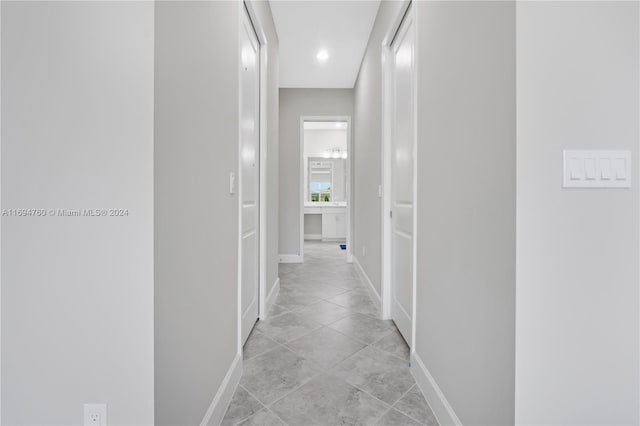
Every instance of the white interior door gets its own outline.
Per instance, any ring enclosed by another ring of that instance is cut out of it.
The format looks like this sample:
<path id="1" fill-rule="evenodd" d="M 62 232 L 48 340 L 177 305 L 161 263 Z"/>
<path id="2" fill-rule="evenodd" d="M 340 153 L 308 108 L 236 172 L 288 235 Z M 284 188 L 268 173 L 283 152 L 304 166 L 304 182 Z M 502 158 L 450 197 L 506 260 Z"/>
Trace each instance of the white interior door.
<path id="1" fill-rule="evenodd" d="M 259 60 L 259 43 L 248 15 L 245 10 L 241 34 L 241 62 L 240 66 L 241 90 L 241 112 L 240 165 L 241 231 L 240 241 L 241 247 L 241 283 L 242 343 L 246 341 L 258 317 L 259 301 L 259 131 Z"/>
<path id="2" fill-rule="evenodd" d="M 414 159 L 415 155 L 414 134 L 415 113 L 414 108 L 414 54 L 415 40 L 413 15 L 408 11 L 392 44 L 393 67 L 392 72 L 392 126 L 391 149 L 391 316 L 408 344 L 412 346 L 413 290 L 414 216 Z"/>

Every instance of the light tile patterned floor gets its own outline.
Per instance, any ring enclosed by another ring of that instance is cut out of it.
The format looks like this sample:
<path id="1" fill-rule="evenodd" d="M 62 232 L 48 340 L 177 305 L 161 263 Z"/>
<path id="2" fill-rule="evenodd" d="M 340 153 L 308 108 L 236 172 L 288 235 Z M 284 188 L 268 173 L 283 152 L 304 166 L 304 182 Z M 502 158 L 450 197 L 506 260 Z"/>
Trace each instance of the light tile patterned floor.
<path id="1" fill-rule="evenodd" d="M 437 425 L 437 421 L 410 373 L 408 365 L 409 349 L 392 322 L 380 320 L 379 310 L 371 300 L 367 289 L 352 265 L 346 263 L 346 256 L 337 243 L 305 242 L 305 264 L 280 264 L 281 291 L 266 321 L 258 321 L 244 348 L 244 372 L 224 419 L 222 425 L 279 425 L 302 426 L 365 425 Z"/>

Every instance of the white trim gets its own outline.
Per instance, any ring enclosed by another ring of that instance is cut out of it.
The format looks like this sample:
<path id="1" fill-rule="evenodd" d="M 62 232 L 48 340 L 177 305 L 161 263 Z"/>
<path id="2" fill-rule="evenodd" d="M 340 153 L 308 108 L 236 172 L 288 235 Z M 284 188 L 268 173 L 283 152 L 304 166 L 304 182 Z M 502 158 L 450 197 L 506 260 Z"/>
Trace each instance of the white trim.
<path id="1" fill-rule="evenodd" d="M 2 387 L 1 385 L 2 381 L 1 368 L 0 369 L 0 424 L 2 424 L 2 405 L 1 403 L 2 399 L 1 395 L 2 391 L 1 392 Z M 1 360 L 2 347 L 1 342 L 2 342 L 1 335 L 0 331 L 0 366 L 2 365 Z M 0 319 L 1 317 L 1 301 L 2 285 L 0 279 Z M 1 276 L 1 264 L 2 262 L 1 249 L 0 250 L 0 278 Z M 1 233 L 2 235 L 1 226 L 1 220 L 0 223 L 0 242 L 1 240 Z M 2 8 L 0 5 L 0 23 L 1 21 L 1 12 Z M 2 198 L 0 195 L 0 205 Z M 1 92 L 1 83 L 0 85 L 0 94 Z M 0 148 L 1 146 L 1 137 L 0 139 Z M 0 63 L 0 71 L 1 69 L 1 60 Z M 0 82 L 1 80 L 1 72 L 0 74 Z M 1 110 L 0 112 L 0 118 L 1 116 Z M 1 35 L 1 29 L 0 32 Z M 1 100 L 1 94 L 0 97 Z M 1 153 L 0 156 L 1 159 Z M 0 40 L 1 41 L 1 36 Z M 154 95 L 155 97 L 155 92 Z M 1 124 L 1 119 L 0 122 Z M 0 134 L 1 136 L 1 131 Z M 1 160 L 0 163 L 1 165 Z M 1 184 L 0 187 L 1 189 Z M 155 353 L 154 356 L 155 358 Z M 1 247 L 1 243 L 0 246 Z"/>
<path id="2" fill-rule="evenodd" d="M 414 96 L 413 100 L 414 116 L 413 153 L 414 157 L 413 172 L 413 271 L 412 317 L 412 340 L 411 351 L 415 353 L 416 343 L 417 313 L 417 256 L 418 224 L 418 124 L 419 120 L 418 115 L 418 62 L 419 24 L 417 17 L 418 15 L 416 11 L 417 6 L 410 3 L 409 8 L 407 13 L 410 14 L 413 21 L 414 29 L 413 75 L 412 76 L 414 88 Z"/>
<path id="3" fill-rule="evenodd" d="M 346 255 L 346 262 L 351 263 L 353 258 L 352 245 L 352 232 L 351 225 L 353 222 L 352 213 L 353 196 L 351 192 L 351 177 L 353 156 L 352 153 L 352 117 L 346 116 L 301 116 L 300 119 L 299 170 L 300 193 L 299 203 L 300 229 L 299 249 L 300 259 L 300 263 L 304 262 L 304 164 L 304 121 L 325 121 L 329 122 L 336 121 L 347 122 L 347 148 L 348 160 L 346 164 L 345 183 L 346 187 L 347 209 L 347 231 L 346 242 L 347 246 Z M 282 261 L 281 259 L 281 263 L 288 263 Z"/>
<path id="4" fill-rule="evenodd" d="M 237 47 L 238 55 L 237 61 L 238 73 L 238 130 L 237 151 L 238 155 L 236 167 L 236 175 L 237 189 L 236 193 L 237 201 L 237 219 L 238 217 L 237 230 L 237 303 L 237 346 L 236 350 L 237 356 L 242 356 L 242 350 L 243 346 L 242 341 L 242 172 L 242 159 L 241 155 L 242 141 L 242 128 L 241 124 L 242 110 L 242 78 L 241 73 L 242 67 L 242 60 L 240 52 L 242 51 L 242 38 L 239 32 L 237 41 L 238 45 Z M 238 29 L 240 33 L 244 26 L 243 22 L 245 11 L 244 2 L 238 2 Z"/>
<path id="5" fill-rule="evenodd" d="M 411 352 L 411 366 L 410 370 L 424 396 L 440 425 L 462 425 L 462 423 L 449 403 L 433 377 L 428 370 L 416 352 Z"/>
<path id="6" fill-rule="evenodd" d="M 367 287 L 374 303 L 379 310 L 381 306 L 381 298 L 367 274 L 355 255 L 353 257 L 353 263 L 356 267 L 356 269 L 363 279 L 368 285 Z"/>
<path id="7" fill-rule="evenodd" d="M 279 254 L 279 263 L 303 263 L 303 257 L 299 255 L 293 254 Z"/>
<path id="8" fill-rule="evenodd" d="M 265 320 L 267 317 L 267 313 L 274 303 L 277 298 L 279 294 L 280 288 L 280 279 L 281 278 L 277 277 L 273 285 L 271 290 L 266 298 L 265 305 L 265 310 L 260 312 L 260 320 Z"/>
<path id="9" fill-rule="evenodd" d="M 307 240 L 322 240 L 322 234 L 304 234 L 304 239 Z"/>
<path id="10" fill-rule="evenodd" d="M 214 425 L 220 425 L 242 376 L 243 366 L 242 356 L 238 353 L 232 362 L 230 367 L 226 374 L 202 420 L 201 426 Z"/>

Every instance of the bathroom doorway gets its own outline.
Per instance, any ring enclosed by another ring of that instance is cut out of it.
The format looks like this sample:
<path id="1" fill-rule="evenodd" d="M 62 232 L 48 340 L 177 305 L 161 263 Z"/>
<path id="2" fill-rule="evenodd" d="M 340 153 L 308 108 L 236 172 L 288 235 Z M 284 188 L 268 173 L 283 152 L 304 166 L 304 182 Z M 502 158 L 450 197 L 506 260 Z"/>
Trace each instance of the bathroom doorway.
<path id="1" fill-rule="evenodd" d="M 343 116 L 339 117 L 301 117 L 300 127 L 301 137 L 300 161 L 301 213 L 300 252 L 304 260 L 304 241 L 313 242 L 334 243 L 344 251 L 345 262 L 352 262 L 351 239 L 351 204 L 350 200 L 351 178 L 351 157 L 350 153 L 351 137 L 351 117 Z"/>

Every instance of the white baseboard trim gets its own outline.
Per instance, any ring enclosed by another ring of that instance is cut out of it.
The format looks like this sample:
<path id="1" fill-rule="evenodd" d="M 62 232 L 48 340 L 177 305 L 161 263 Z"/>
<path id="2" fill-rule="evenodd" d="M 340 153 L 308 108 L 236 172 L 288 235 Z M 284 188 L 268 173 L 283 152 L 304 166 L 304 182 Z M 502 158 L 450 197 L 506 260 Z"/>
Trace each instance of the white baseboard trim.
<path id="1" fill-rule="evenodd" d="M 279 263 L 303 263 L 304 258 L 300 255 L 286 254 L 279 254 Z"/>
<path id="2" fill-rule="evenodd" d="M 449 403 L 433 377 L 415 351 L 411 353 L 411 366 L 410 370 L 425 398 L 437 419 L 440 425 L 455 425 L 462 426 L 462 423 Z"/>
<path id="3" fill-rule="evenodd" d="M 214 425 L 220 425 L 223 419 L 227 409 L 231 401 L 233 395 L 241 379 L 243 366 L 242 363 L 242 356 L 238 354 L 234 359 L 218 390 L 201 423 L 201 426 Z"/>
<path id="4" fill-rule="evenodd" d="M 260 319 L 263 320 L 267 318 L 266 312 L 268 312 L 275 301 L 279 293 L 280 289 L 280 279 L 281 278 L 277 277 L 273 285 L 271 290 L 267 296 L 265 302 L 265 312 L 260 315 Z"/>
<path id="5" fill-rule="evenodd" d="M 322 234 L 304 234 L 304 239 L 307 240 L 322 240 Z"/>
<path id="6" fill-rule="evenodd" d="M 352 261 L 356 268 L 358 272 L 364 280 L 368 285 L 368 289 L 370 293 L 373 297 L 372 298 L 378 309 L 381 309 L 381 298 L 368 276 L 359 262 L 356 256 L 352 256 Z"/>

